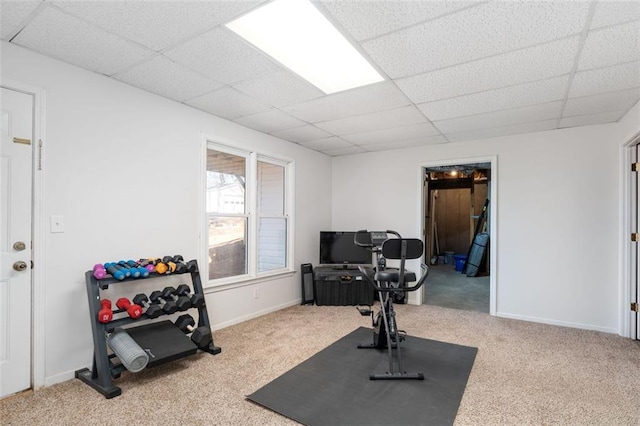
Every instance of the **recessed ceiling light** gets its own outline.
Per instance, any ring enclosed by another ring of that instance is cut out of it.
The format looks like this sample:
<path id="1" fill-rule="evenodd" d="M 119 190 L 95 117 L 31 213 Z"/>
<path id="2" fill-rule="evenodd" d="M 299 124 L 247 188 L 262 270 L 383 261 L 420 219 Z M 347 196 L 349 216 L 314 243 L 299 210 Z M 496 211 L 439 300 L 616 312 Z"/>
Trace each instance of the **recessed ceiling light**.
<path id="1" fill-rule="evenodd" d="M 307 0 L 275 0 L 227 24 L 227 27 L 276 60 L 327 94 L 375 83 L 385 80 L 329 21 L 320 11 Z"/>

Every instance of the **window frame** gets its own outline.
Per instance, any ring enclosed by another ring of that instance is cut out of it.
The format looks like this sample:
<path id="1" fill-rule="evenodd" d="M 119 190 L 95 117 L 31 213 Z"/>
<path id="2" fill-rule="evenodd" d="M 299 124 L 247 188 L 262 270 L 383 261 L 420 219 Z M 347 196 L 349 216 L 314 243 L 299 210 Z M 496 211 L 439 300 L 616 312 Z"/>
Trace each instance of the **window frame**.
<path id="1" fill-rule="evenodd" d="M 293 159 L 254 150 L 242 149 L 215 141 L 205 137 L 203 151 L 202 205 L 201 210 L 203 219 L 202 244 L 201 277 L 205 287 L 236 286 L 264 280 L 282 275 L 289 275 L 295 272 L 293 261 L 294 257 L 293 214 L 293 202 L 295 163 Z M 270 215 L 260 216 L 258 202 L 258 161 L 264 162 L 284 167 L 284 195 L 283 216 L 278 216 L 286 219 L 285 267 L 258 273 L 258 225 L 261 217 L 274 217 Z M 206 212 L 207 172 L 207 156 L 209 149 L 245 158 L 245 173 L 246 177 L 245 194 L 245 215 L 214 213 Z M 234 216 L 247 217 L 246 247 L 247 259 L 247 273 L 239 275 L 210 280 L 208 262 L 209 238 L 209 217 Z"/>

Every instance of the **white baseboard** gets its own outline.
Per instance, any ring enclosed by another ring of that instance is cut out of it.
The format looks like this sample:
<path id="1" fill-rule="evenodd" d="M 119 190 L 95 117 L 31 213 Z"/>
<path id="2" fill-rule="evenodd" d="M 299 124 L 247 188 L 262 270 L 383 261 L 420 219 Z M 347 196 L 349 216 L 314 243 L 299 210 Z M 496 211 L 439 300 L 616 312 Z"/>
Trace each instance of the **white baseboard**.
<path id="1" fill-rule="evenodd" d="M 75 373 L 76 369 L 71 371 L 69 371 L 57 374 L 53 376 L 47 377 L 45 378 L 44 387 L 52 386 L 58 383 L 64 382 L 75 378 Z M 86 368 L 91 368 L 91 366 L 87 364 Z"/>
<path id="2" fill-rule="evenodd" d="M 300 298 L 295 300 L 263 310 L 255 312 L 245 316 L 240 317 L 224 322 L 216 324 L 211 324 L 212 331 L 218 330 L 237 324 L 271 313 L 277 311 L 287 308 L 291 306 L 298 305 L 301 303 L 302 299 Z"/>
<path id="3" fill-rule="evenodd" d="M 613 334 L 618 334 L 617 328 L 603 327 L 591 324 L 587 324 L 555 320 L 544 318 L 532 317 L 523 315 L 501 312 L 497 312 L 495 316 L 499 317 L 520 320 L 532 322 L 552 325 L 573 328 L 603 332 Z"/>

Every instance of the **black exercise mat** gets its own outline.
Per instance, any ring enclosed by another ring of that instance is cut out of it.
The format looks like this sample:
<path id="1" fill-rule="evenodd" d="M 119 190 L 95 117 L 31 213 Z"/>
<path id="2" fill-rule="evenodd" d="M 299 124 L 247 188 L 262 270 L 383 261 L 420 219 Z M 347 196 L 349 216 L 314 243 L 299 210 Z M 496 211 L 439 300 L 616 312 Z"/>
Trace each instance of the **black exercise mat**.
<path id="1" fill-rule="evenodd" d="M 247 397 L 248 399 L 287 417 L 307 425 L 449 425 L 453 424 L 478 348 L 463 346 L 408 336 L 402 345 L 403 363 L 407 372 L 422 372 L 426 380 L 387 380 L 369 381 L 369 373 L 384 373 L 388 368 L 387 352 L 374 349 L 357 349 L 358 343 L 370 343 L 373 337 L 371 329 L 360 327 Z"/>

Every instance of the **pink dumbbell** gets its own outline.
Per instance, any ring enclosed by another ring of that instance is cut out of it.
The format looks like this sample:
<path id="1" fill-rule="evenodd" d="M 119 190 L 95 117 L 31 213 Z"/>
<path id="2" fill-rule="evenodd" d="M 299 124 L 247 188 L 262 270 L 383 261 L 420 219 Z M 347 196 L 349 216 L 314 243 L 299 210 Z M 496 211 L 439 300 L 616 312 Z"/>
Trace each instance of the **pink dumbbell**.
<path id="1" fill-rule="evenodd" d="M 103 279 L 107 276 L 107 272 L 105 268 L 102 264 L 95 264 L 93 268 L 93 275 L 97 280 Z"/>

